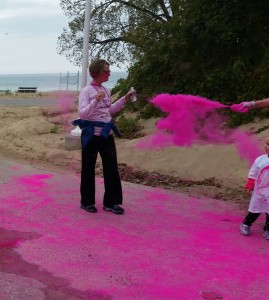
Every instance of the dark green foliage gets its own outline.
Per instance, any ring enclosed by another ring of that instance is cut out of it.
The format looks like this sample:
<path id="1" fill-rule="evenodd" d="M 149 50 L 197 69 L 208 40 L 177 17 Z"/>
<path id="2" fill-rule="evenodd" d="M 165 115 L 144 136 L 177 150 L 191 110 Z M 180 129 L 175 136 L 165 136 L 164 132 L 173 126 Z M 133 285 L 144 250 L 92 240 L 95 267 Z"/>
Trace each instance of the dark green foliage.
<path id="1" fill-rule="evenodd" d="M 230 117 L 227 125 L 232 128 L 235 128 L 241 125 L 246 124 L 253 121 L 255 118 L 255 113 L 256 112 L 252 111 L 246 114 L 240 114 L 233 112 L 230 113 Z"/>
<path id="2" fill-rule="evenodd" d="M 241 125 L 250 123 L 256 119 L 264 119 L 269 118 L 269 109 L 264 109 L 262 110 L 253 110 L 247 113 L 240 113 L 240 114 L 230 111 L 228 111 L 229 118 L 227 124 L 230 127 L 235 128 Z"/>
<path id="3" fill-rule="evenodd" d="M 156 113 L 148 106 L 148 100 L 158 93 L 185 94 L 191 94 L 201 96 L 224 103 L 236 103 L 269 97 L 269 0 L 256 1 L 234 0 L 162 0 L 158 1 L 150 0 L 142 0 L 122 1 L 112 0 L 102 3 L 96 2 L 93 10 L 91 34 L 91 45 L 90 49 L 91 57 L 102 56 L 112 62 L 130 62 L 128 79 L 121 81 L 115 89 L 124 94 L 131 86 L 135 87 L 138 93 L 139 104 L 133 107 L 128 104 L 130 109 L 138 109 L 144 117 Z M 62 8 L 74 18 L 70 25 L 70 32 L 65 31 L 59 39 L 60 53 L 72 56 L 78 57 L 81 52 L 81 33 L 83 21 L 83 16 L 77 4 L 85 1 L 73 0 L 61 0 Z M 231 113 L 231 125 L 235 126 L 252 120 L 258 113 L 252 112 L 246 115 Z"/>
<path id="4" fill-rule="evenodd" d="M 111 89 L 111 94 L 113 95 L 123 90 L 126 91 L 124 90 L 128 90 L 128 88 L 126 80 L 125 80 L 121 78 L 121 79 L 118 80 L 116 85 Z"/>
<path id="5" fill-rule="evenodd" d="M 152 104 L 151 103 L 147 103 L 139 113 L 139 117 L 142 119 L 148 119 L 152 117 L 163 117 L 165 114 L 160 110 Z"/>
<path id="6" fill-rule="evenodd" d="M 268 95 L 269 87 L 265 87 L 265 80 L 268 80 L 268 76 L 264 76 L 264 70 L 260 70 L 259 74 L 254 75 L 261 67 L 265 60 L 268 65 L 267 50 L 268 46 L 269 28 L 268 17 L 265 12 L 269 7 L 269 2 L 262 1 L 263 5 L 252 2 L 247 4 L 243 1 L 224 1 L 198 1 L 188 1 L 184 6 L 184 14 L 180 15 L 185 19 L 181 27 L 176 31 L 172 24 L 168 24 L 166 28 L 171 34 L 171 40 L 165 39 L 158 43 L 164 43 L 166 47 L 157 46 L 149 49 L 137 63 L 137 71 L 129 74 L 137 77 L 138 83 L 143 77 L 148 79 L 146 90 L 159 92 L 182 93 L 198 95 L 224 102 L 226 101 L 239 102 L 243 98 L 249 99 Z M 260 84 L 261 86 L 256 88 L 252 82 L 255 77 L 255 85 Z M 252 88 L 257 90 L 253 96 Z M 153 61 L 149 56 L 154 57 Z"/>
<path id="7" fill-rule="evenodd" d="M 141 133 L 138 132 L 143 129 L 141 125 L 139 124 L 137 119 L 132 118 L 128 118 L 123 115 L 122 115 L 117 119 L 116 124 L 118 128 L 122 134 L 124 138 L 130 139 L 135 138 L 142 136 Z"/>

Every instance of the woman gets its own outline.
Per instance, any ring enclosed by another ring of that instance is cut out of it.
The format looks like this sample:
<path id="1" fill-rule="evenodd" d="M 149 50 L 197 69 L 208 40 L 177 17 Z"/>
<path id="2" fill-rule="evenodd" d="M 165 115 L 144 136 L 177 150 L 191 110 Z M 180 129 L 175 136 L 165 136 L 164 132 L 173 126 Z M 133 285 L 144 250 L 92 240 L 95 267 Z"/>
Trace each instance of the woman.
<path id="1" fill-rule="evenodd" d="M 111 131 L 114 131 L 117 135 L 121 135 L 113 123 L 111 116 L 118 112 L 123 108 L 125 103 L 130 99 L 132 92 L 130 91 L 123 97 L 112 104 L 110 91 L 101 84 L 109 80 L 110 72 L 110 67 L 108 62 L 103 59 L 96 59 L 89 65 L 89 71 L 92 81 L 85 87 L 81 91 L 79 97 L 79 103 L 78 112 L 80 119 L 73 122 L 74 125 L 78 125 L 82 130 L 81 138 L 82 144 L 82 159 L 81 182 L 80 190 L 81 196 L 81 208 L 92 213 L 98 212 L 95 206 L 95 168 L 97 156 L 99 151 L 102 160 L 104 180 L 105 191 L 103 199 L 103 209 L 118 214 L 124 214 L 124 209 L 120 206 L 122 203 L 122 189 L 117 162 L 117 156 L 114 138 Z"/>

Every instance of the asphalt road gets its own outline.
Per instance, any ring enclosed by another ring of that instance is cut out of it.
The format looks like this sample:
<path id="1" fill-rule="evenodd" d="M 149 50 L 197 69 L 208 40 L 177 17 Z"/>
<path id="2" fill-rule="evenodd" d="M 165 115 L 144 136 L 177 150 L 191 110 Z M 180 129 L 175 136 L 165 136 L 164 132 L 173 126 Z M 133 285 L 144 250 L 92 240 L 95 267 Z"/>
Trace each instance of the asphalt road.
<path id="1" fill-rule="evenodd" d="M 252 228 L 252 235 L 248 237 L 240 236 L 239 226 L 245 214 L 236 204 L 207 198 L 192 198 L 180 193 L 123 182 L 125 215 L 116 215 L 102 210 L 103 186 L 103 178 L 96 178 L 96 204 L 98 211 L 95 215 L 79 208 L 79 175 L 70 173 L 57 173 L 38 168 L 33 165 L 22 164 L 0 159 L 0 300 L 53 300 L 85 299 L 100 300 L 189 300 L 209 299 L 240 300 L 269 300 L 268 270 L 269 260 L 269 242 L 263 239 L 262 232 L 264 216 L 259 218 Z"/>
<path id="2" fill-rule="evenodd" d="M 0 106 L 17 106 L 21 107 L 40 106 L 40 107 L 45 106 L 52 105 L 57 103 L 57 99 L 49 99 L 41 98 L 43 99 L 35 98 L 21 98 L 17 97 L 19 98 L 0 98 Z"/>

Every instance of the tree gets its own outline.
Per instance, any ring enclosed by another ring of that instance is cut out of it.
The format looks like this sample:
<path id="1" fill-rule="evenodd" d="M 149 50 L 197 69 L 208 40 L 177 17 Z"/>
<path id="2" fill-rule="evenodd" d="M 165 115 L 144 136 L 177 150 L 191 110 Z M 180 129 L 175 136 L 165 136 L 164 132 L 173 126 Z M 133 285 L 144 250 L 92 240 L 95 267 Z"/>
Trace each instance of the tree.
<path id="1" fill-rule="evenodd" d="M 105 1 L 106 2 L 94 1 L 91 18 L 92 25 L 90 31 L 90 57 L 97 57 L 101 56 L 107 58 L 111 63 L 122 64 L 120 63 L 132 62 L 140 56 L 144 49 L 148 47 L 158 34 L 159 25 L 169 21 L 172 17 L 172 11 L 173 7 L 168 0 L 135 0 L 131 1 L 115 0 Z M 83 41 L 84 10 L 85 4 L 85 0 L 61 0 L 61 6 L 67 16 L 73 19 L 69 23 L 69 30 L 65 29 L 58 39 L 58 53 L 66 55 L 67 59 L 79 65 L 81 60 Z"/>
<path id="2" fill-rule="evenodd" d="M 268 75 L 269 17 L 267 13 L 269 6 L 269 2 L 265 0 L 258 3 L 256 1 L 228 0 L 224 2 L 219 0 L 214 1 L 208 0 L 189 0 L 178 3 L 178 12 L 173 14 L 173 18 L 162 27 L 163 32 L 162 39 L 149 48 L 137 62 L 136 66 L 131 69 L 132 80 L 139 83 L 145 78 L 148 92 L 164 92 L 197 94 L 221 101 L 239 101 L 245 97 L 250 98 L 264 97 L 269 94 Z"/>
<path id="3" fill-rule="evenodd" d="M 245 98 L 251 99 L 269 96 L 268 74 L 269 53 L 269 1 L 219 0 L 112 0 L 104 2 L 94 2 L 90 38 L 90 57 L 101 56 L 106 58 L 112 63 L 130 63 L 128 83 L 124 81 L 119 88 L 124 90 L 134 85 L 139 92 L 149 96 L 162 92 L 195 94 L 222 101 L 239 101 Z M 84 0 L 61 0 L 61 4 L 66 14 L 72 18 L 69 24 L 69 31 L 65 30 L 59 38 L 59 52 L 79 64 L 81 60 L 84 16 Z"/>

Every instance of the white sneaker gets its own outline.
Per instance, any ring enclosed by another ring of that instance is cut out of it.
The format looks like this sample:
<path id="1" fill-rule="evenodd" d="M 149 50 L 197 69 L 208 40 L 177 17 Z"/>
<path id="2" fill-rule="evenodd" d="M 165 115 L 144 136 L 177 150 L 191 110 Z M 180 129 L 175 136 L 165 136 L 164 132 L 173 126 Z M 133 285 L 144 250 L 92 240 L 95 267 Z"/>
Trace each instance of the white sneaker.
<path id="1" fill-rule="evenodd" d="M 264 230 L 263 237 L 267 240 L 269 240 L 269 232 L 267 229 L 265 232 Z"/>
<path id="2" fill-rule="evenodd" d="M 246 225 L 242 223 L 240 226 L 240 233 L 245 236 L 249 236 L 250 234 L 250 226 Z M 269 231 L 268 233 L 268 239 L 269 237 Z"/>

